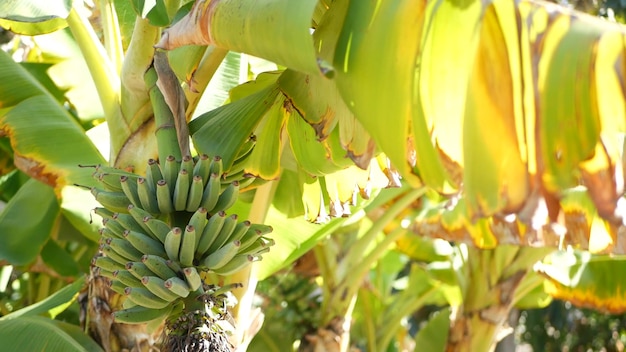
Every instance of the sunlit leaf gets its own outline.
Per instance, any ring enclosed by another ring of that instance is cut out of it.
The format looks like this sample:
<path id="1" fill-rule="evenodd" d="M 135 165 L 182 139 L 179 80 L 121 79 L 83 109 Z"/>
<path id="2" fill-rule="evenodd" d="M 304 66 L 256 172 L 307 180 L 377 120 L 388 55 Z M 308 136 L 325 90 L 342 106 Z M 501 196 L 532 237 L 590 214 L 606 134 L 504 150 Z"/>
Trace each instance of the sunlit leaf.
<path id="1" fill-rule="evenodd" d="M 53 0 L 44 2 L 35 0 L 10 0 L 0 2 L 0 26 L 19 34 L 30 35 L 35 35 L 49 33 L 67 26 L 66 19 L 72 7 L 72 0 Z"/>

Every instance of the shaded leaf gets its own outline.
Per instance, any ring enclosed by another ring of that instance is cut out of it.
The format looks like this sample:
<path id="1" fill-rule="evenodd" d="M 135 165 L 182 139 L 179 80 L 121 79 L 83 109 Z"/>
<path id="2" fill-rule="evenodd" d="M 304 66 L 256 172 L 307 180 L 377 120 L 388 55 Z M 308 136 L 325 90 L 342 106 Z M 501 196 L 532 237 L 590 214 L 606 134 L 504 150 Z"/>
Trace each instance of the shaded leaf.
<path id="1" fill-rule="evenodd" d="M 71 255 L 63 248 L 60 245 L 56 240 L 50 239 L 44 246 L 41 252 L 41 258 L 48 267 L 60 275 L 63 276 L 69 277 L 78 275 L 80 270 L 78 265 Z"/>
<path id="2" fill-rule="evenodd" d="M 447 344 L 450 325 L 450 308 L 445 308 L 436 313 L 418 333 L 415 337 L 415 352 L 422 351 L 431 351 L 435 352 L 440 351 L 445 351 Z"/>

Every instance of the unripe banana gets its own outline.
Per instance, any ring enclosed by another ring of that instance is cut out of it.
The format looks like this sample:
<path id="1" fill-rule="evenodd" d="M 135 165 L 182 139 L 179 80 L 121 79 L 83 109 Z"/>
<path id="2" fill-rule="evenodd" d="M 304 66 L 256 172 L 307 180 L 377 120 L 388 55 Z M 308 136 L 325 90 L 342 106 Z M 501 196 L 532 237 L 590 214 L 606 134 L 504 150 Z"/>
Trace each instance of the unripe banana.
<path id="1" fill-rule="evenodd" d="M 243 169 L 240 170 L 236 172 L 233 172 L 229 171 L 229 172 L 222 175 L 221 182 L 222 186 L 224 187 L 230 184 L 235 181 L 239 181 L 245 178 L 245 174 Z"/>
<path id="2" fill-rule="evenodd" d="M 94 172 L 92 175 L 102 186 L 106 191 L 121 192 L 123 191 L 119 182 L 119 176 L 117 176 L 110 174 L 98 172 Z"/>
<path id="3" fill-rule="evenodd" d="M 137 183 L 138 193 L 142 208 L 151 214 L 158 214 L 159 212 L 158 204 L 156 194 L 156 189 L 152 190 L 149 185 L 145 178 L 139 177 Z"/>
<path id="4" fill-rule="evenodd" d="M 216 251 L 223 246 L 228 242 L 233 242 L 230 239 L 237 225 L 238 215 L 234 214 L 225 219 L 224 223 L 222 227 L 215 237 L 215 239 L 209 248 L 207 252 L 211 253 Z"/>
<path id="5" fill-rule="evenodd" d="M 212 215 L 209 219 L 200 237 L 201 237 L 198 243 L 196 251 L 196 258 L 201 258 L 208 250 L 216 238 L 224 224 L 226 218 L 226 214 L 222 211 L 216 214 Z"/>
<path id="6" fill-rule="evenodd" d="M 201 202 L 201 207 L 206 208 L 210 213 L 214 214 L 218 211 L 213 211 L 213 209 L 217 203 L 219 199 L 221 191 L 220 175 L 216 173 L 211 173 L 204 189 L 204 190 Z"/>
<path id="7" fill-rule="evenodd" d="M 178 258 L 181 265 L 186 266 L 190 266 L 193 264 L 193 260 L 196 247 L 196 232 L 195 228 L 191 225 L 187 225 L 183 234 L 182 237 Z"/>
<path id="8" fill-rule="evenodd" d="M 274 244 L 273 241 L 270 241 L 263 238 L 262 238 L 247 248 L 245 249 L 241 249 L 240 247 L 239 254 L 243 255 L 247 254 L 255 256 L 259 256 L 270 251 L 270 247 Z"/>
<path id="9" fill-rule="evenodd" d="M 228 243 L 214 252 L 211 253 L 204 259 L 202 264 L 211 270 L 216 270 L 224 266 L 238 254 L 239 248 L 241 244 L 240 241 L 234 241 Z"/>
<path id="10" fill-rule="evenodd" d="M 102 252 L 109 258 L 110 258 L 118 263 L 123 266 L 128 262 L 130 261 L 129 259 L 119 254 L 108 245 L 104 244 L 99 247 Z"/>
<path id="11" fill-rule="evenodd" d="M 193 171 L 193 176 L 199 176 L 203 181 L 203 187 L 205 186 L 209 178 L 210 172 L 210 165 L 211 161 L 207 154 L 203 154 L 198 157 L 198 160 L 195 165 Z"/>
<path id="12" fill-rule="evenodd" d="M 153 293 L 144 287 L 127 287 L 124 292 L 127 298 L 134 302 L 138 305 L 153 309 L 161 309 L 166 307 L 171 303 L 158 297 Z"/>
<path id="13" fill-rule="evenodd" d="M 126 176 L 120 176 L 120 184 L 123 192 L 133 205 L 137 206 L 141 206 L 137 185 L 137 181 Z"/>
<path id="14" fill-rule="evenodd" d="M 273 228 L 271 226 L 263 224 L 251 224 L 249 231 L 257 231 L 257 230 L 263 235 L 273 232 Z"/>
<path id="15" fill-rule="evenodd" d="M 220 195 L 218 200 L 215 206 L 212 210 L 212 213 L 215 213 L 217 211 L 225 210 L 231 207 L 237 201 L 239 193 L 239 181 L 233 181 Z"/>
<path id="16" fill-rule="evenodd" d="M 189 175 L 193 175 L 194 165 L 193 158 L 189 155 L 187 155 L 183 157 L 180 167 L 181 170 L 184 170 L 183 169 L 187 171 Z"/>
<path id="17" fill-rule="evenodd" d="M 144 230 L 143 226 L 142 226 L 135 221 L 134 217 L 129 214 L 118 213 L 114 213 L 113 218 L 113 219 L 125 229 L 127 230 L 140 231 L 144 231 Z"/>
<path id="18" fill-rule="evenodd" d="M 188 224 L 194 227 L 196 231 L 196 241 L 195 246 L 197 247 L 201 237 L 201 235 L 208 221 L 207 218 L 207 214 L 208 214 L 206 209 L 201 207 L 197 209 L 189 220 Z"/>
<path id="19" fill-rule="evenodd" d="M 209 168 L 210 169 L 209 174 L 217 174 L 220 178 L 223 172 L 223 161 L 221 157 L 220 156 L 216 156 L 214 157 L 213 157 L 210 163 Z"/>
<path id="20" fill-rule="evenodd" d="M 238 181 L 239 183 L 239 190 L 242 191 L 246 189 L 246 187 L 247 187 L 253 184 L 257 179 L 254 175 L 250 174 L 243 174 L 243 178 Z"/>
<path id="21" fill-rule="evenodd" d="M 164 281 L 164 286 L 169 290 L 179 296 L 184 298 L 188 296 L 190 292 L 190 288 L 187 283 L 187 282 L 177 277 L 172 277 Z"/>
<path id="22" fill-rule="evenodd" d="M 238 223 L 230 236 L 228 240 L 229 241 L 241 240 L 246 233 L 250 229 L 251 225 L 250 221 L 246 220 L 245 221 Z"/>
<path id="23" fill-rule="evenodd" d="M 164 180 L 158 180 L 156 187 L 156 193 L 159 209 L 162 214 L 168 214 L 174 212 L 174 206 L 172 202 L 172 198 L 173 190 L 170 190 L 169 184 Z"/>
<path id="24" fill-rule="evenodd" d="M 167 260 L 166 261 L 166 265 L 176 273 L 177 273 L 177 276 L 180 273 L 182 273 L 182 269 L 178 261 L 169 259 Z"/>
<path id="25" fill-rule="evenodd" d="M 113 314 L 114 320 L 119 323 L 132 324 L 139 324 L 158 319 L 165 319 L 170 313 L 173 307 L 169 305 L 164 308 L 160 309 L 156 309 L 148 308 L 138 305 L 134 306 L 134 307 L 116 311 Z"/>
<path id="26" fill-rule="evenodd" d="M 146 264 L 142 263 L 144 262 L 132 261 L 134 262 L 128 262 L 125 267 L 127 271 L 140 281 L 142 277 L 147 276 L 155 276 L 156 274 L 149 269 Z"/>
<path id="27" fill-rule="evenodd" d="M 156 185 L 158 181 L 164 179 L 159 165 L 156 160 L 152 158 L 148 160 L 148 166 L 146 170 L 146 178 L 151 189 L 154 193 L 156 190 Z"/>
<path id="28" fill-rule="evenodd" d="M 149 234 L 157 239 L 162 243 L 165 243 L 165 241 L 167 234 L 171 229 L 169 225 L 162 220 L 150 217 L 151 218 L 144 218 L 144 224 L 150 229 Z"/>
<path id="29" fill-rule="evenodd" d="M 141 283 L 150 291 L 158 297 L 164 300 L 171 302 L 179 298 L 179 296 L 168 289 L 164 285 L 165 281 L 159 277 L 153 276 L 145 276 L 141 279 Z"/>
<path id="30" fill-rule="evenodd" d="M 124 238 L 117 235 L 117 234 L 110 230 L 106 228 L 101 228 L 99 231 L 100 236 L 101 238 L 100 243 L 105 243 L 106 238 Z"/>
<path id="31" fill-rule="evenodd" d="M 174 207 L 176 211 L 183 211 L 186 209 L 187 201 L 188 196 L 190 187 L 190 177 L 189 172 L 185 169 L 181 169 L 178 174 L 175 185 L 173 199 Z"/>
<path id="32" fill-rule="evenodd" d="M 116 237 L 122 238 L 122 235 L 124 231 L 125 230 L 123 226 L 121 225 L 116 221 L 112 219 L 104 219 L 103 222 L 104 227 L 108 230 L 112 232 Z"/>
<path id="33" fill-rule="evenodd" d="M 122 303 L 122 307 L 123 309 L 127 309 L 138 306 L 137 304 L 132 301 L 128 299 L 124 299 Z"/>
<path id="34" fill-rule="evenodd" d="M 169 186 L 171 192 L 170 197 L 173 196 L 174 188 L 178 175 L 180 170 L 179 165 L 174 156 L 171 155 L 166 158 L 163 169 L 163 175 L 164 179 Z"/>
<path id="35" fill-rule="evenodd" d="M 109 288 L 115 292 L 121 295 L 124 295 L 126 286 L 124 284 L 117 280 L 109 280 Z"/>
<path id="36" fill-rule="evenodd" d="M 132 205 L 128 207 L 128 211 L 133 218 L 142 228 L 143 232 L 150 234 L 151 234 L 151 229 L 147 226 L 146 221 L 143 221 L 147 218 L 152 218 L 153 216 L 148 212 L 140 207 L 132 206 Z"/>
<path id="37" fill-rule="evenodd" d="M 97 257 L 92 260 L 92 264 L 107 271 L 112 272 L 124 269 L 124 265 L 119 263 L 111 258 L 109 257 L 105 257 L 99 256 L 101 257 Z"/>
<path id="38" fill-rule="evenodd" d="M 257 139 L 255 135 L 251 135 L 249 139 L 244 143 L 238 152 L 234 162 L 233 161 L 233 165 L 239 165 L 249 157 L 256 143 L 256 139 Z M 227 170 L 230 171 L 234 168 L 232 167 L 231 166 L 231 170 Z M 239 166 L 235 166 L 236 169 Z"/>
<path id="39" fill-rule="evenodd" d="M 114 212 L 102 207 L 97 207 L 93 209 L 94 213 L 102 218 L 103 220 L 107 219 L 111 220 L 114 213 Z"/>
<path id="40" fill-rule="evenodd" d="M 115 212 L 127 212 L 127 208 L 130 203 L 130 201 L 127 197 L 123 192 L 112 192 L 100 190 L 96 188 L 91 188 L 91 192 L 92 194 L 98 202 L 108 209 Z"/>
<path id="41" fill-rule="evenodd" d="M 142 287 L 142 285 L 140 279 L 136 277 L 126 270 L 117 270 L 113 272 L 113 273 L 115 280 L 117 280 L 123 284 L 128 287 Z"/>
<path id="42" fill-rule="evenodd" d="M 187 199 L 186 211 L 191 212 L 196 211 L 200 206 L 203 196 L 203 179 L 199 176 L 193 176 L 192 180 Z"/>
<path id="43" fill-rule="evenodd" d="M 227 264 L 218 269 L 213 270 L 216 274 L 224 276 L 231 275 L 243 269 L 252 263 L 253 263 L 255 258 L 251 255 L 237 255 L 230 260 Z"/>
<path id="44" fill-rule="evenodd" d="M 191 291 L 196 291 L 202 284 L 202 280 L 198 272 L 195 267 L 187 267 L 183 269 L 183 273 L 187 283 L 188 284 Z"/>
<path id="45" fill-rule="evenodd" d="M 167 255 L 165 251 L 162 243 L 143 233 L 135 231 L 126 230 L 124 233 L 126 240 L 130 242 L 132 246 L 142 253 L 160 256 L 165 258 Z"/>
<path id="46" fill-rule="evenodd" d="M 167 233 L 164 244 L 164 247 L 167 255 L 171 260 L 176 261 L 178 260 L 178 254 L 180 249 L 182 238 L 182 231 L 179 227 L 174 227 Z"/>
<path id="47" fill-rule="evenodd" d="M 110 246 L 114 251 L 130 261 L 139 261 L 143 253 L 134 248 L 129 242 L 124 239 L 112 238 L 108 238 L 105 243 Z"/>
<path id="48" fill-rule="evenodd" d="M 150 255 L 144 255 L 141 260 L 147 267 L 159 277 L 165 280 L 169 278 L 177 275 L 177 273 L 168 266 L 166 260 L 160 256 Z"/>
<path id="49" fill-rule="evenodd" d="M 109 279 L 114 279 L 113 271 L 107 270 L 96 266 L 93 272 L 95 276 L 101 276 L 105 277 Z"/>

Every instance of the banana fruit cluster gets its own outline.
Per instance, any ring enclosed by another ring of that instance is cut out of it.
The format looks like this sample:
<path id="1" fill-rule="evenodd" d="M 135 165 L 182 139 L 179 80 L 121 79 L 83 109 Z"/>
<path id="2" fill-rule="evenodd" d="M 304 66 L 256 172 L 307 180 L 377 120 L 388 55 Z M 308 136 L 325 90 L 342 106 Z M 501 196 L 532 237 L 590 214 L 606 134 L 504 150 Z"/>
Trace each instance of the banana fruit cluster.
<path id="1" fill-rule="evenodd" d="M 122 310 L 114 313 L 116 321 L 127 323 L 140 323 L 169 315 L 177 304 L 204 285 L 200 272 L 210 272 L 220 275 L 232 275 L 261 258 L 275 242 L 266 235 L 273 231 L 270 226 L 241 221 L 236 214 L 229 215 L 225 211 L 237 201 L 240 185 L 250 181 L 247 177 L 241 182 L 233 177 L 226 176 L 222 169 L 221 157 L 209 158 L 203 155 L 195 163 L 191 157 L 183 158 L 182 163 L 168 157 L 163 166 L 150 159 L 145 177 L 111 167 L 97 166 L 94 176 L 103 185 L 103 189 L 92 189 L 93 194 L 104 207 L 95 209 L 95 213 L 103 217 L 103 227 L 100 231 L 100 255 L 92 260 L 97 273 L 110 279 L 111 289 L 127 297 Z M 171 226 L 167 219 L 185 219 L 182 226 Z"/>

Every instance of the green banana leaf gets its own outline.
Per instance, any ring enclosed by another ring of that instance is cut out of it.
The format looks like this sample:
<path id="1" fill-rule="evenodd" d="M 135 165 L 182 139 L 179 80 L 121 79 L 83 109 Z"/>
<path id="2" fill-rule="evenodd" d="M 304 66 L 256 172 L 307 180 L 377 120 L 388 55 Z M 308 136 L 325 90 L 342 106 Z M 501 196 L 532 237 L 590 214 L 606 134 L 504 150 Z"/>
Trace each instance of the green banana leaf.
<path id="1" fill-rule="evenodd" d="M 442 351 L 442 352 L 446 350 L 450 325 L 450 320 L 451 308 L 444 308 L 433 315 L 426 325 L 421 329 L 415 337 L 415 352 L 422 351 L 431 351 L 435 352 Z"/>

